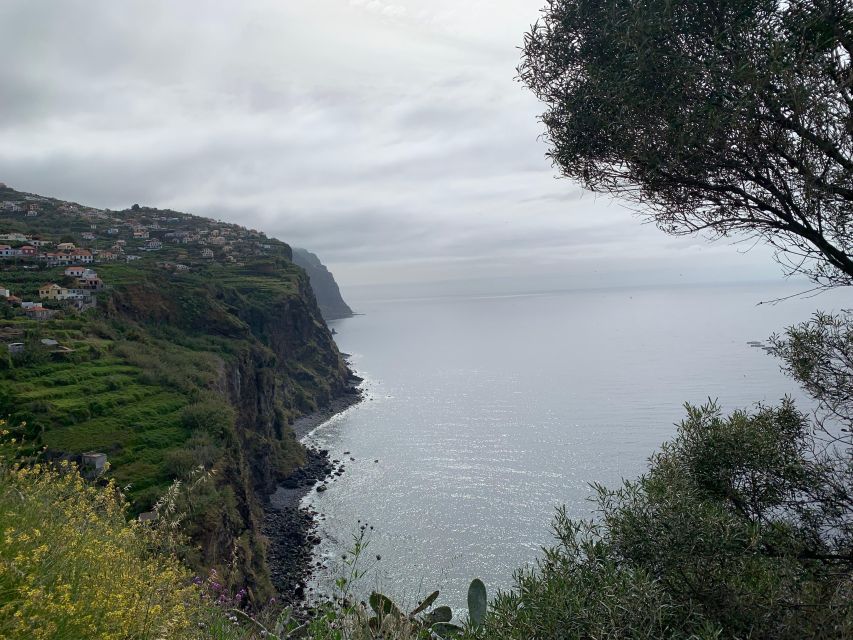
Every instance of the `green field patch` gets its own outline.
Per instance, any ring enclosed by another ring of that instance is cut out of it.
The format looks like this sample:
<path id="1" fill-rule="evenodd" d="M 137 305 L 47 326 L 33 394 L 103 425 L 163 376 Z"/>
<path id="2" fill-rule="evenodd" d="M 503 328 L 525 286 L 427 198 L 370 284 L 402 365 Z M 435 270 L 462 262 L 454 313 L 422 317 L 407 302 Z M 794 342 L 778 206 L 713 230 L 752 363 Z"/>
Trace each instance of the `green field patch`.
<path id="1" fill-rule="evenodd" d="M 74 453 L 79 453 L 92 449 L 103 449 L 107 451 L 121 451 L 126 448 L 136 446 L 139 435 L 147 431 L 156 431 L 166 428 L 179 429 L 179 410 L 188 403 L 185 397 L 174 393 L 161 391 L 131 404 L 117 408 L 109 414 L 61 427 L 50 429 L 43 436 L 44 444 L 53 450 Z M 173 435 L 178 442 L 187 436 L 175 431 Z"/>
<path id="2" fill-rule="evenodd" d="M 127 375 L 116 374 L 107 376 L 92 377 L 81 380 L 69 380 L 68 384 L 56 385 L 47 384 L 27 390 L 21 389 L 15 394 L 20 401 L 40 399 L 47 399 L 52 400 L 66 398 L 74 396 L 94 399 L 98 399 L 118 389 L 124 390 L 133 387 L 136 382 L 136 375 Z"/>

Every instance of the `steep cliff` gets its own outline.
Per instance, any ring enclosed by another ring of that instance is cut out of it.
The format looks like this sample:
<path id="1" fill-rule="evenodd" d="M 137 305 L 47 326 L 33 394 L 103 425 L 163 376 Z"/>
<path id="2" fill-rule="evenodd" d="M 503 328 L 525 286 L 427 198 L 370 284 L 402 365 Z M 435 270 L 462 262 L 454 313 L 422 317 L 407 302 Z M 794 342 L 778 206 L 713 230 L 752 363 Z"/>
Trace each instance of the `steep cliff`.
<path id="1" fill-rule="evenodd" d="M 24 344 L 24 351 L 0 363 L 0 411 L 31 446 L 32 453 L 45 448 L 49 457 L 74 456 L 93 450 L 107 454 L 111 466 L 106 476 L 127 487 L 134 512 L 148 511 L 173 480 L 190 477 L 199 466 L 213 473 L 212 479 L 195 487 L 181 504 L 191 542 L 184 556 L 199 572 L 214 569 L 227 583 L 247 587 L 258 601 L 272 596 L 266 541 L 261 532 L 263 502 L 280 481 L 304 463 L 305 453 L 289 426 L 296 417 L 316 410 L 347 391 L 350 374 L 321 315 L 306 274 L 292 262 L 289 245 L 241 228 L 183 214 L 146 209 L 122 212 L 80 211 L 67 203 L 41 198 L 36 220 L 0 214 L 0 232 L 17 232 L 56 244 L 69 236 L 81 245 L 99 224 L 125 239 L 125 252 L 149 246 L 150 239 L 136 238 L 142 225 L 163 237 L 163 246 L 129 261 L 106 260 L 92 265 L 107 287 L 96 294 L 97 306 L 81 314 L 65 302 L 44 302 L 57 313 L 48 320 L 33 319 L 13 306 L 0 301 L 0 341 Z M 24 300 L 37 299 L 44 282 L 65 282 L 64 267 L 45 261 L 6 261 L 2 284 Z M 191 244 L 184 237 L 223 238 L 221 242 Z M 97 240 L 88 243 L 98 256 L 108 252 Z M 57 341 L 65 350 L 45 346 L 42 340 Z M 24 198 L 8 189 L 1 196 Z"/>
<path id="2" fill-rule="evenodd" d="M 343 299 L 339 288 L 332 273 L 322 263 L 317 255 L 301 248 L 293 248 L 293 261 L 305 270 L 309 277 L 311 285 L 317 300 L 318 305 L 325 319 L 329 320 L 349 317 L 353 315 L 352 310 Z"/>

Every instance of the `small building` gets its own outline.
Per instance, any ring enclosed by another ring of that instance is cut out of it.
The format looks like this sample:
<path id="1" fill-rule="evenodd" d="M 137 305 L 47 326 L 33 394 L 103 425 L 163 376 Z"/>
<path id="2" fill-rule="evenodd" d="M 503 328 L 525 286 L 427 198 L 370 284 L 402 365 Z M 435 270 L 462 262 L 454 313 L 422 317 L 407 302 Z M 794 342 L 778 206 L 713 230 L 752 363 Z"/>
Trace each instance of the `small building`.
<path id="1" fill-rule="evenodd" d="M 126 262 L 136 261 L 141 259 L 141 256 L 135 255 L 129 255 L 129 254 L 125 256 Z"/>
<path id="2" fill-rule="evenodd" d="M 211 249 L 207 248 L 204 248 L 201 253 L 202 257 L 205 258 L 212 258 L 214 257 L 214 253 Z"/>
<path id="3" fill-rule="evenodd" d="M 11 294 L 10 295 L 10 290 L 5 288 L 0 288 L 0 298 L 9 298 Z"/>
<path id="4" fill-rule="evenodd" d="M 107 234 L 110 235 L 116 235 L 120 232 L 118 228 L 112 227 L 107 229 Z"/>
<path id="5" fill-rule="evenodd" d="M 94 258 L 91 252 L 87 250 L 83 249 L 76 249 L 71 252 L 71 254 L 75 260 L 85 264 L 92 263 Z"/>
<path id="6" fill-rule="evenodd" d="M 51 347 L 54 346 L 58 346 L 58 341 L 54 339 L 48 338 L 44 338 L 39 341 L 42 345 Z"/>
<path id="7" fill-rule="evenodd" d="M 36 247 L 29 245 L 24 245 L 18 250 L 20 255 L 24 257 L 32 257 L 36 255 L 37 251 Z"/>
<path id="8" fill-rule="evenodd" d="M 9 343 L 7 346 L 8 352 L 13 354 L 22 353 L 25 351 L 25 343 Z"/>
<path id="9" fill-rule="evenodd" d="M 82 266 L 69 266 L 64 271 L 64 275 L 68 277 L 73 277 L 78 278 L 82 276 L 88 269 Z"/>
<path id="10" fill-rule="evenodd" d="M 78 280 L 78 285 L 81 289 L 95 291 L 102 289 L 104 285 L 102 280 L 94 273 L 90 274 L 85 274 L 80 278 Z"/>
<path id="11" fill-rule="evenodd" d="M 81 235 L 82 238 L 86 240 L 94 240 L 96 236 L 95 235 L 94 233 L 90 232 L 83 232 Z"/>
<path id="12" fill-rule="evenodd" d="M 45 308 L 41 306 L 35 306 L 24 309 L 24 312 L 27 317 L 32 319 L 41 321 L 48 320 L 54 317 L 58 312 L 54 310 Z"/>
<path id="13" fill-rule="evenodd" d="M 106 454 L 97 452 L 88 452 L 81 455 L 81 465 L 84 475 L 88 478 L 98 477 L 106 471 L 107 459 Z"/>
<path id="14" fill-rule="evenodd" d="M 9 245 L 4 244 L 0 244 L 0 257 L 12 257 L 16 255 L 16 251 Z"/>
<path id="15" fill-rule="evenodd" d="M 149 251 L 156 251 L 162 249 L 162 242 L 157 239 L 150 239 L 145 242 L 145 249 Z"/>
<path id="16" fill-rule="evenodd" d="M 64 242 L 58 244 L 56 248 L 60 251 L 71 251 L 76 248 L 75 244 L 71 242 Z"/>
<path id="17" fill-rule="evenodd" d="M 60 286 L 53 283 L 48 283 L 39 288 L 39 297 L 45 299 L 59 301 L 72 297 L 72 290 Z"/>

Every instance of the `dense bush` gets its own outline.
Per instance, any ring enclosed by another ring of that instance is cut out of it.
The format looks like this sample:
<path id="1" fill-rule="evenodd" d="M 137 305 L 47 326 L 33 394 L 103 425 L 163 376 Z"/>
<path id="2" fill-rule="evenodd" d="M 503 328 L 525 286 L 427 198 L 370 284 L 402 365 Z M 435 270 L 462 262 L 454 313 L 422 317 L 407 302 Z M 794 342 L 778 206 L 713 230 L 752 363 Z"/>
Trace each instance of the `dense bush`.
<path id="1" fill-rule="evenodd" d="M 236 415 L 232 406 L 224 400 L 205 394 L 200 400 L 183 408 L 180 415 L 181 423 L 184 428 L 191 431 L 205 431 L 220 437 L 225 436 L 232 433 Z"/>
<path id="2" fill-rule="evenodd" d="M 486 637 L 499 639 L 608 637 L 615 638 L 853 638 L 853 595 L 851 530 L 839 529 L 822 492 L 833 470 L 818 452 L 820 445 L 806 418 L 787 401 L 777 408 L 760 408 L 753 413 L 739 412 L 724 418 L 716 407 L 690 408 L 676 438 L 654 456 L 648 474 L 613 491 L 598 487 L 600 518 L 594 522 L 571 521 L 562 510 L 554 523 L 557 545 L 547 551 L 535 569 L 518 572 L 516 589 L 495 599 Z"/>
<path id="3" fill-rule="evenodd" d="M 0 637 L 80 640 L 116 638 L 141 639 L 192 637 L 197 597 L 185 567 L 165 549 L 160 530 L 127 520 L 124 499 L 113 484 L 101 488 L 86 483 L 71 465 L 55 468 L 39 465 L 28 468 L 1 464 L 0 477 Z"/>

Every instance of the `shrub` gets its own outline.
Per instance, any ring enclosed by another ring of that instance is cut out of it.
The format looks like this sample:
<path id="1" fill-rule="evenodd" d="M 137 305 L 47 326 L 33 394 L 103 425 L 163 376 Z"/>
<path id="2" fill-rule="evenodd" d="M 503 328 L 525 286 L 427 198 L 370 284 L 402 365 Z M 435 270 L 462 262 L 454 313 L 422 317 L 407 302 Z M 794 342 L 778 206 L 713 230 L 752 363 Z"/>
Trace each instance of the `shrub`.
<path id="1" fill-rule="evenodd" d="M 204 397 L 198 401 L 185 407 L 181 412 L 181 423 L 184 428 L 193 431 L 205 431 L 218 436 L 223 436 L 231 432 L 236 418 L 235 412 L 232 406 L 225 401 L 214 397 Z"/>
<path id="2" fill-rule="evenodd" d="M 143 639 L 192 637 L 197 597 L 186 570 L 166 547 L 163 531 L 126 519 L 126 505 L 120 492 L 111 484 L 101 487 L 86 484 L 70 463 L 57 468 L 40 465 L 25 467 L 0 464 L 0 638 L 83 639 L 97 640 L 111 638 Z"/>
<path id="3" fill-rule="evenodd" d="M 557 543 L 533 569 L 517 573 L 515 589 L 496 598 L 485 636 L 491 639 L 552 638 L 853 638 L 853 595 L 851 531 L 834 525 L 840 509 L 850 516 L 841 491 L 826 497 L 824 489 L 837 473 L 815 451 L 820 447 L 806 419 L 787 401 L 777 408 L 760 408 L 753 413 L 737 412 L 724 419 L 716 407 L 690 408 L 676 438 L 652 458 L 650 473 L 615 490 L 597 489 L 601 518 L 595 522 L 575 522 L 559 511 L 554 527 Z"/>

